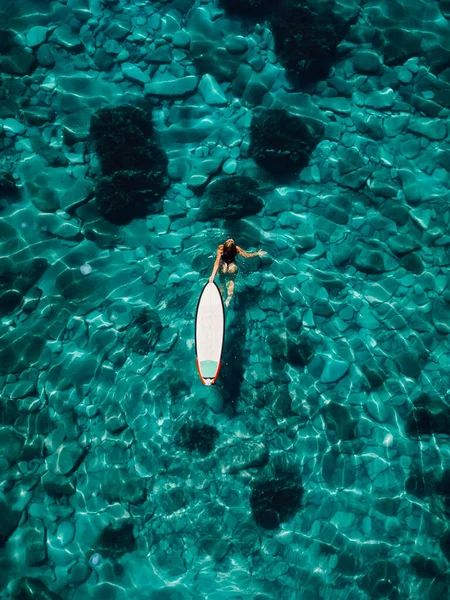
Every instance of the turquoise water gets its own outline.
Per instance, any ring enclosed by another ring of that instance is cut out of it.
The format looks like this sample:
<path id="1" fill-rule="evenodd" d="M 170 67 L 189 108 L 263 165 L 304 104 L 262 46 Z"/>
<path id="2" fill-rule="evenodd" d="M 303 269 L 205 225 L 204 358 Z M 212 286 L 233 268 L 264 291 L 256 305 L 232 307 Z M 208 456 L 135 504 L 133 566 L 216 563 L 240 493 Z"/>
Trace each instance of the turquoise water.
<path id="1" fill-rule="evenodd" d="M 342 0 L 326 3 L 187 0 L 153 2 L 142 0 L 1 0 L 0 11 L 0 599 L 232 600 L 448 599 L 450 544 L 449 278 L 449 199 L 450 5 L 446 0 Z M 223 366 L 213 389 L 201 385 L 195 366 L 194 320 L 198 297 L 212 270 L 217 246 L 231 236 L 248 253 L 264 249 L 268 255 L 238 260 L 235 294 L 227 311 Z"/>

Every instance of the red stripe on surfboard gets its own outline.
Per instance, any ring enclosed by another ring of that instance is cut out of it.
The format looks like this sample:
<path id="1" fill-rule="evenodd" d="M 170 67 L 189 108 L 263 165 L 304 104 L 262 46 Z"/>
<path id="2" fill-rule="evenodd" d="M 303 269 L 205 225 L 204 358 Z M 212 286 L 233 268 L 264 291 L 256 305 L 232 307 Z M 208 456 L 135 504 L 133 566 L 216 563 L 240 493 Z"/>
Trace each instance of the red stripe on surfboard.
<path id="1" fill-rule="evenodd" d="M 199 363 L 198 357 L 196 357 L 196 362 L 198 373 L 202 382 L 202 383 L 206 385 L 201 373 Z"/>

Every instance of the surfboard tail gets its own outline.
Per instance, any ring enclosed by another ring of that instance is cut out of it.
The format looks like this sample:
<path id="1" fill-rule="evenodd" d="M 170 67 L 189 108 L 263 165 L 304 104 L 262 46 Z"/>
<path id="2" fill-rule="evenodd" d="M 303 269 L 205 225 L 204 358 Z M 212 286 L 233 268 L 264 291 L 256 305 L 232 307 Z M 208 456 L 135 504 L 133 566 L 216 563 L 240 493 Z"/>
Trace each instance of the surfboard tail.
<path id="1" fill-rule="evenodd" d="M 203 384 L 209 386 L 214 385 L 218 377 L 221 366 L 221 361 L 209 366 L 215 368 L 214 375 L 210 376 L 203 375 L 201 371 L 205 371 L 205 367 L 204 363 L 207 361 L 202 361 L 202 366 L 201 368 L 199 360 L 197 356 L 196 360 L 196 364 L 199 376 Z"/>

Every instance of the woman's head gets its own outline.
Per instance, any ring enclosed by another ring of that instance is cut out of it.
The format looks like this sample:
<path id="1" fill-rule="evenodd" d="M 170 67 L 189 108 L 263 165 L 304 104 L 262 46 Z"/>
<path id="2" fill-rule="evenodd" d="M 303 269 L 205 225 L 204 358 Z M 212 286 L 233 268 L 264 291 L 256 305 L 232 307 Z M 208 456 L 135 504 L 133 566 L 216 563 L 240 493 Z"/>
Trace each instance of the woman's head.
<path id="1" fill-rule="evenodd" d="M 235 244 L 234 240 L 230 238 L 231 239 L 227 239 L 224 244 L 224 250 L 230 250 L 235 248 Z"/>

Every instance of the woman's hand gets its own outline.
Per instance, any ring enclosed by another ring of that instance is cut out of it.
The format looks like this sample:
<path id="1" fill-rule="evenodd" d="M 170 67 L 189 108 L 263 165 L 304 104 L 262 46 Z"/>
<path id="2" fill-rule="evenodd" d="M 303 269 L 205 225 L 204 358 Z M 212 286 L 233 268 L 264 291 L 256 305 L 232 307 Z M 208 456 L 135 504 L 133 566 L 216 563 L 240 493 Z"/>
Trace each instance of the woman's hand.
<path id="1" fill-rule="evenodd" d="M 259 250 L 257 253 L 258 256 L 262 256 L 267 254 L 267 252 L 263 250 Z"/>

